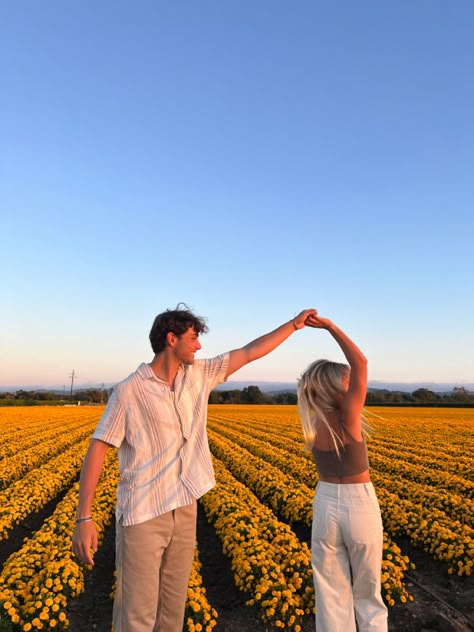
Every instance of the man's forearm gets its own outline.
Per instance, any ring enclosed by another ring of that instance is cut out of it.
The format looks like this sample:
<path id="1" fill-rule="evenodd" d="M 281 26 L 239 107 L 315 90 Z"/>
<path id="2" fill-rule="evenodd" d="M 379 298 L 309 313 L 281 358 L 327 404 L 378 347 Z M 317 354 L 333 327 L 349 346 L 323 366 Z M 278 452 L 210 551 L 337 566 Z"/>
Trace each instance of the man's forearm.
<path id="1" fill-rule="evenodd" d="M 236 349 L 230 352 L 229 366 L 225 377 L 227 377 L 248 363 L 258 359 L 266 355 L 275 349 L 293 333 L 297 330 L 304 328 L 307 320 L 310 316 L 317 313 L 315 309 L 306 309 L 293 318 L 274 330 L 256 339 L 239 349 Z"/>
<path id="2" fill-rule="evenodd" d="M 291 320 L 272 331 L 252 341 L 243 347 L 242 350 L 247 354 L 247 363 L 258 359 L 266 355 L 275 349 L 291 335 L 297 329 L 292 319 Z"/>
<path id="3" fill-rule="evenodd" d="M 102 469 L 104 459 L 106 453 L 109 448 L 109 444 L 96 440 L 92 440 L 85 457 L 81 472 L 80 479 L 79 499 L 76 517 L 77 519 L 89 517 L 91 513 L 94 495 Z"/>

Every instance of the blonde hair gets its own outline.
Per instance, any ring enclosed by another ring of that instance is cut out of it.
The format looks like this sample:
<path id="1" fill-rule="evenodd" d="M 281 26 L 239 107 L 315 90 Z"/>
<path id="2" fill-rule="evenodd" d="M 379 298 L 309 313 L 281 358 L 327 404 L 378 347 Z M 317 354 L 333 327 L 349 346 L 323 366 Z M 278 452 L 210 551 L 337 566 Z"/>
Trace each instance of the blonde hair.
<path id="1" fill-rule="evenodd" d="M 297 389 L 299 415 L 301 419 L 305 441 L 305 451 L 311 451 L 315 441 L 318 426 L 322 423 L 328 430 L 333 441 L 336 452 L 339 456 L 339 448 L 344 445 L 343 440 L 332 428 L 327 417 L 328 412 L 338 409 L 341 401 L 347 391 L 343 385 L 343 379 L 348 378 L 350 370 L 348 365 L 322 359 L 314 362 L 306 369 L 299 379 Z M 368 433 L 368 425 L 361 415 L 363 433 Z"/>

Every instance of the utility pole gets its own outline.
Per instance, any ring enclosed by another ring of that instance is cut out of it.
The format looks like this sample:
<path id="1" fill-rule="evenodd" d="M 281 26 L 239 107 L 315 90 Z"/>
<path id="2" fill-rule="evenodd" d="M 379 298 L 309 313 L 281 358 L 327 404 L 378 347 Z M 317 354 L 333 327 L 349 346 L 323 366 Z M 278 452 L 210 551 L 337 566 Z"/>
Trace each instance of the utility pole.
<path id="1" fill-rule="evenodd" d="M 100 403 L 102 404 L 104 400 L 104 383 L 102 383 L 101 392 L 101 398 Z"/>
<path id="2" fill-rule="evenodd" d="M 77 376 L 77 374 L 75 374 L 75 370 L 73 369 L 72 373 L 69 377 L 71 380 L 70 399 L 72 402 L 72 398 L 73 390 L 74 380 Z"/>

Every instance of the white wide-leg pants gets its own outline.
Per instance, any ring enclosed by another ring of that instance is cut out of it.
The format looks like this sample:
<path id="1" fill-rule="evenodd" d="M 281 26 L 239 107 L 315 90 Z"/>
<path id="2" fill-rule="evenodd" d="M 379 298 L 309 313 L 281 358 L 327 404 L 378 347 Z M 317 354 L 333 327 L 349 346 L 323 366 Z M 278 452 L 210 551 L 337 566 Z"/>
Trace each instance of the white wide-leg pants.
<path id="1" fill-rule="evenodd" d="M 383 545 L 383 530 L 379 506 L 372 483 L 348 484 L 337 484 L 318 482 L 313 504 L 312 545 L 312 564 L 316 598 L 316 632 L 356 632 L 356 622 L 359 632 L 387 632 L 387 609 L 381 597 L 381 568 Z"/>

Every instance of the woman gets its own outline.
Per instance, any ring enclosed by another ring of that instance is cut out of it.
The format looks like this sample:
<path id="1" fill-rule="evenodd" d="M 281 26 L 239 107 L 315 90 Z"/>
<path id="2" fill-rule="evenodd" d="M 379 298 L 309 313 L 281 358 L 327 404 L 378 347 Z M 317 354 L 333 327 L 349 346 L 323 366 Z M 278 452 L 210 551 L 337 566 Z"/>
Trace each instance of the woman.
<path id="1" fill-rule="evenodd" d="M 307 325 L 327 330 L 339 345 L 349 365 L 322 360 L 315 361 L 305 370 L 298 383 L 298 405 L 304 431 L 306 448 L 313 453 L 319 475 L 313 507 L 312 544 L 312 564 L 316 598 L 316 632 L 355 632 L 357 623 L 359 632 L 387 632 L 387 610 L 381 596 L 381 567 L 383 544 L 383 531 L 379 505 L 370 479 L 367 451 L 365 440 L 366 425 L 362 418 L 367 386 L 367 360 L 350 338 L 328 319 L 315 315 L 308 317 Z"/>

